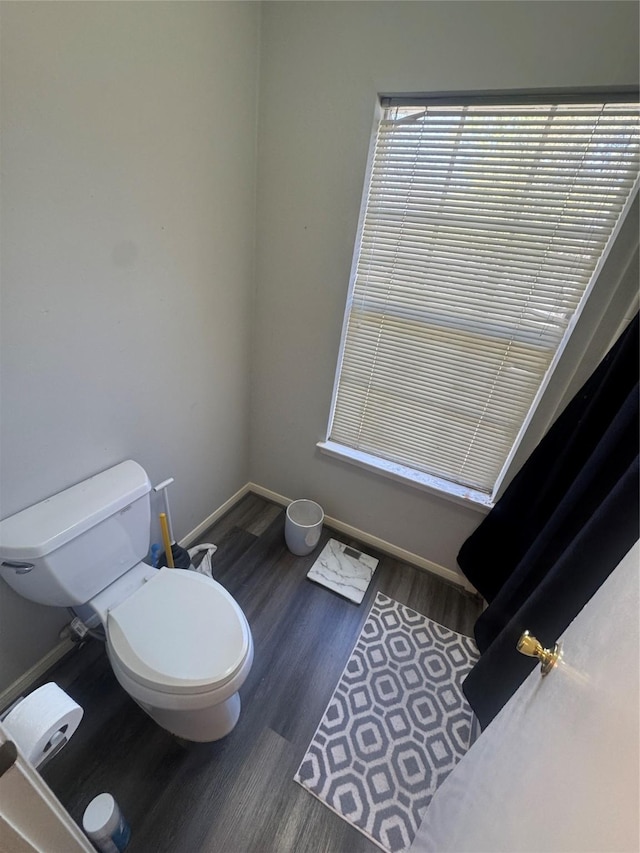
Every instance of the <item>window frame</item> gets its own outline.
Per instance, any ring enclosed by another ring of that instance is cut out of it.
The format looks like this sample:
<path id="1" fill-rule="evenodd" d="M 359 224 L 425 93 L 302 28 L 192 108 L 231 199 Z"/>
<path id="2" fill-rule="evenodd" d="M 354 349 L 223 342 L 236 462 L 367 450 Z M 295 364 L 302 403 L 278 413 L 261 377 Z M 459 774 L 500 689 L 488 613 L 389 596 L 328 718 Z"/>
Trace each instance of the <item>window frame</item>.
<path id="1" fill-rule="evenodd" d="M 602 87 L 571 89 L 482 91 L 473 93 L 447 92 L 424 95 L 379 95 L 375 107 L 367 155 L 358 223 L 356 231 L 326 435 L 316 446 L 321 452 L 395 480 L 483 512 L 488 512 L 504 491 L 521 465 L 540 440 L 562 407 L 580 364 L 580 354 L 573 353 L 573 363 L 567 365 L 567 349 L 576 349 L 574 335 L 580 327 L 583 345 L 577 347 L 579 353 L 594 349 L 598 362 L 613 341 L 598 339 L 599 321 L 614 310 L 608 322 L 617 328 L 637 297 L 625 279 L 625 270 L 619 273 L 613 291 L 623 291 L 617 300 L 611 297 L 607 303 L 602 271 L 622 263 L 618 257 L 612 265 L 610 255 L 618 255 L 630 246 L 637 259 L 638 229 L 627 226 L 630 210 L 638 207 L 639 177 L 632 189 L 589 283 L 535 396 L 490 494 L 486 493 L 338 443 L 330 438 L 335 413 L 349 320 L 352 306 L 379 125 L 385 109 L 396 106 L 416 107 L 432 105 L 491 105 L 592 102 L 597 98 L 611 102 L 639 101 L 638 87 L 629 86 L 613 89 Z M 586 311 L 594 302 L 601 303 L 600 310 Z M 564 369 L 564 380 L 557 381 L 560 364 Z M 594 315 L 581 323 L 585 313 Z M 618 245 L 624 232 L 623 247 Z M 629 260 L 625 267 L 628 273 Z"/>

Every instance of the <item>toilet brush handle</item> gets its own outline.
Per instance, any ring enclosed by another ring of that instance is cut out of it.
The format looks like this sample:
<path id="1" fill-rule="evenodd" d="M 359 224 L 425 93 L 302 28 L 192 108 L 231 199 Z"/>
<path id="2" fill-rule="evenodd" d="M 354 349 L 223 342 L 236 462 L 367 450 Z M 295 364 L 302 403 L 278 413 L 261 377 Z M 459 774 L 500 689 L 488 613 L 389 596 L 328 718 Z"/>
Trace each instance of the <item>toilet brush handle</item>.
<path id="1" fill-rule="evenodd" d="M 165 511 L 167 518 L 168 527 L 170 539 L 172 543 L 175 542 L 174 536 L 168 496 L 167 487 L 174 482 L 174 478 L 169 478 L 154 487 L 154 491 L 157 493 L 161 491 L 163 492 Z"/>
<path id="2" fill-rule="evenodd" d="M 166 513 L 160 513 L 159 517 L 166 558 L 168 567 L 175 568 L 168 527 Z"/>
<path id="3" fill-rule="evenodd" d="M 153 488 L 155 492 L 159 492 L 165 489 L 174 482 L 174 478 L 169 478 L 154 486 Z"/>

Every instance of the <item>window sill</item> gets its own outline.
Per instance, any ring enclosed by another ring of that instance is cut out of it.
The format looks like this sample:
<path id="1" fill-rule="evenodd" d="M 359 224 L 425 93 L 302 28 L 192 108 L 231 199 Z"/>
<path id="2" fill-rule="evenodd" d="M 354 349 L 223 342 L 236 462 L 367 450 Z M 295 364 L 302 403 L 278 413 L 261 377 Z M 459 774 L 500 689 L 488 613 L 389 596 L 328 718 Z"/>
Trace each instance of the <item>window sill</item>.
<path id="1" fill-rule="evenodd" d="M 486 514 L 493 507 L 493 501 L 489 495 L 410 468 L 401 464 L 387 461 L 373 455 L 358 451 L 329 440 L 316 444 L 321 452 L 379 474 L 388 478 L 430 493 L 442 498 Z"/>

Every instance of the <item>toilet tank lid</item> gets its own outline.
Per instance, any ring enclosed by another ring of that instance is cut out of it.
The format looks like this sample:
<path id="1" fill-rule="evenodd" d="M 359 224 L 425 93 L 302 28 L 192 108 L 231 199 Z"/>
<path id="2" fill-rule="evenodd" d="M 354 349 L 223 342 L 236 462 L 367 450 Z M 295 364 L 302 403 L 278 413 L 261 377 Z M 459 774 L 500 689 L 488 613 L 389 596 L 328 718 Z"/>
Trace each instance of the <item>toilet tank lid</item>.
<path id="1" fill-rule="evenodd" d="M 151 484 L 145 470 L 133 460 L 127 460 L 13 515 L 0 522 L 0 559 L 5 560 L 28 560 L 44 557 L 76 537 L 150 492 Z"/>

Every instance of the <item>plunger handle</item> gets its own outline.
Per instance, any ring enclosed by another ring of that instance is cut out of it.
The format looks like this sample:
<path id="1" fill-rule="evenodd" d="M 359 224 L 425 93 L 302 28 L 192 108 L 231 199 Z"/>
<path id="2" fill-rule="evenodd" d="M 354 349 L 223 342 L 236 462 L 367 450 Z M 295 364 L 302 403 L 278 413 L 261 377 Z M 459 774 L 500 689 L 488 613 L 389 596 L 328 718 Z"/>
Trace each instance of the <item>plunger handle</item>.
<path id="1" fill-rule="evenodd" d="M 171 544 L 168 526 L 166 513 L 162 512 L 159 515 L 161 530 L 165 551 L 166 558 L 168 567 L 173 568 L 175 567 L 173 557 Z"/>

